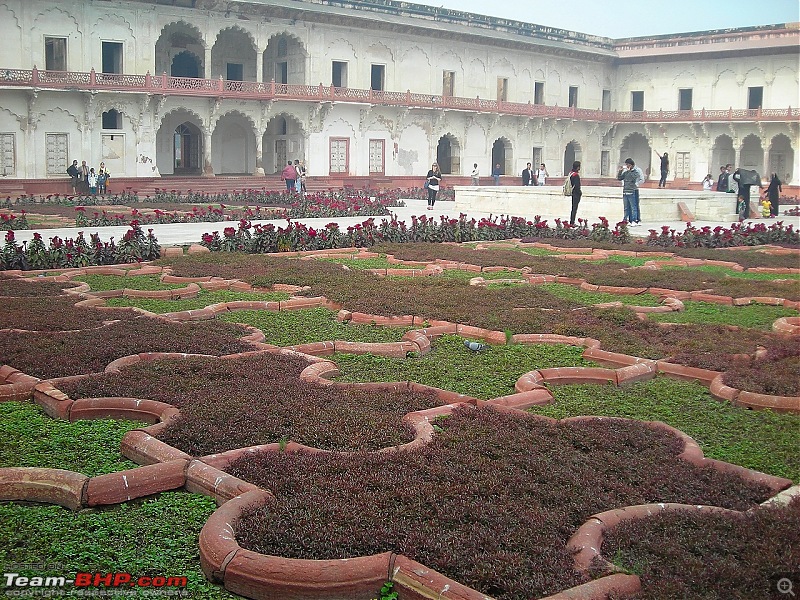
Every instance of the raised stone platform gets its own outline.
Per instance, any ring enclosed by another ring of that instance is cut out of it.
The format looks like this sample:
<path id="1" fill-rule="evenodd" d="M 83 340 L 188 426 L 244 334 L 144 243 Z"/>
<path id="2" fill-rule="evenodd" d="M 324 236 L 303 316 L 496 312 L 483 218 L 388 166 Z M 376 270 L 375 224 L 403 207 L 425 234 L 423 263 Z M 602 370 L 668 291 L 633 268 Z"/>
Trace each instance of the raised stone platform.
<path id="1" fill-rule="evenodd" d="M 465 212 L 478 212 L 513 215 L 563 215 L 568 218 L 571 208 L 571 198 L 563 196 L 561 186 L 524 187 L 520 186 L 455 186 L 455 209 Z M 715 192 L 684 190 L 641 188 L 640 193 L 640 206 L 642 222 L 688 220 L 725 222 L 729 223 L 737 221 L 734 195 Z M 623 219 L 622 187 L 584 186 L 577 217 L 593 221 L 603 215 L 613 224 Z M 687 210 L 693 216 L 686 219 Z M 684 204 L 683 211 L 678 203 Z M 753 201 L 757 197 L 754 192 Z"/>

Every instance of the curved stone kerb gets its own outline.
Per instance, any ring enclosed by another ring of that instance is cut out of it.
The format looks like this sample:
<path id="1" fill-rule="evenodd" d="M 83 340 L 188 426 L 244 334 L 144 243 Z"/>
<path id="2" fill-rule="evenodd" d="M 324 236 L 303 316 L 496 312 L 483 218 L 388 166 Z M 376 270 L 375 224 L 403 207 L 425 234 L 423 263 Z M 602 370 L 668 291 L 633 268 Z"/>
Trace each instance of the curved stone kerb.
<path id="1" fill-rule="evenodd" d="M 60 505 L 72 510 L 77 510 L 83 506 L 84 490 L 89 481 L 88 476 L 68 470 L 30 467 L 0 468 L 0 500 L 9 501 L 29 501 Z"/>

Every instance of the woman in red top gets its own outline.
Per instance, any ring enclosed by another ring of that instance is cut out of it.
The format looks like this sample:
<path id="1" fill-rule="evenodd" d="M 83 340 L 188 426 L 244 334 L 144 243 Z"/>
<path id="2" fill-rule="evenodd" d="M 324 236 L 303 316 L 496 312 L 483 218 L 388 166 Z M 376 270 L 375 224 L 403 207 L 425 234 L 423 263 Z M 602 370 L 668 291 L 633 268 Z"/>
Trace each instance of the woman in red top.
<path id="1" fill-rule="evenodd" d="M 295 188 L 297 176 L 297 172 L 291 161 L 288 161 L 287 166 L 282 170 L 281 175 L 285 182 L 288 191 L 292 192 Z"/>

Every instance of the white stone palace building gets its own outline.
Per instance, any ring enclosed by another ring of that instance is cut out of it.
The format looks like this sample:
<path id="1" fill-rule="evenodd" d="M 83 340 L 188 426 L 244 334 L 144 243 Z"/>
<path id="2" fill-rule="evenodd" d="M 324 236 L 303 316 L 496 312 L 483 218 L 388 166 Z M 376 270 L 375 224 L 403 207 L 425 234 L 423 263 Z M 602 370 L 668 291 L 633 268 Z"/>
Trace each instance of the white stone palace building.
<path id="1" fill-rule="evenodd" d="M 616 40 L 521 22 L 387 0 L 0 0 L 0 179 L 64 178 L 67 165 L 76 159 L 97 167 L 102 160 L 116 177 L 278 174 L 287 160 L 304 159 L 310 176 L 420 177 L 436 159 L 445 173 L 464 176 L 476 162 L 485 177 L 498 162 L 505 174 L 518 175 L 526 163 L 546 163 L 551 176 L 559 175 L 578 158 L 587 177 L 615 176 L 617 163 L 629 156 L 658 178 L 658 155 L 668 151 L 671 161 L 670 181 L 697 182 L 726 163 L 778 174 L 785 183 L 796 182 L 800 173 L 800 31 L 798 23 Z"/>

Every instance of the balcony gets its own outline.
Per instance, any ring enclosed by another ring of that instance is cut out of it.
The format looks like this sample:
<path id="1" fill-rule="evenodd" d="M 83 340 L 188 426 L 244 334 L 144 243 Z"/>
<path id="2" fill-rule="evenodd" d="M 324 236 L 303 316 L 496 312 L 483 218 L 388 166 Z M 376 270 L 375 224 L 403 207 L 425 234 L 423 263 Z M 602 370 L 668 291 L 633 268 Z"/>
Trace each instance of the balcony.
<path id="1" fill-rule="evenodd" d="M 366 90 L 319 85 L 315 86 L 226 80 L 176 77 L 165 75 L 138 75 L 97 73 L 92 69 L 89 73 L 11 69 L 0 68 L 0 89 L 17 88 L 95 92 L 123 92 L 182 97 L 210 97 L 224 99 L 264 101 L 269 100 L 366 104 L 378 106 L 448 110 L 541 118 L 612 123 L 729 122 L 800 122 L 800 109 L 791 107 L 778 109 L 742 109 L 620 112 L 471 98 L 402 92 Z"/>

